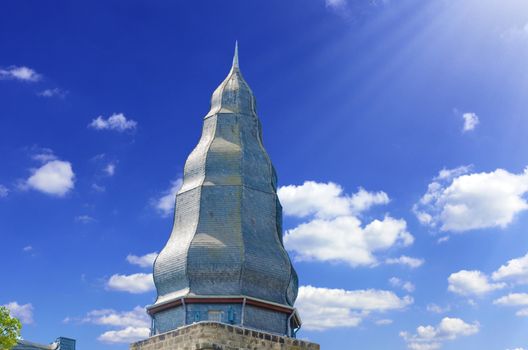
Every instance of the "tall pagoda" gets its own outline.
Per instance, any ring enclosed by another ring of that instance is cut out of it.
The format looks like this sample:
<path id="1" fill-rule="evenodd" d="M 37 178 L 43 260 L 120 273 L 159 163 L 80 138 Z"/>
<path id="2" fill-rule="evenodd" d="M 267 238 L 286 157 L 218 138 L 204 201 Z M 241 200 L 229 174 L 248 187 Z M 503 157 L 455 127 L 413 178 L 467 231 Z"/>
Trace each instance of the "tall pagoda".
<path id="1" fill-rule="evenodd" d="M 157 291 L 157 301 L 146 309 L 152 318 L 152 336 L 167 332 L 195 323 L 215 322 L 292 338 L 302 322 L 294 306 L 298 290 L 298 278 L 283 244 L 282 235 L 282 208 L 277 195 L 277 178 L 275 170 L 263 145 L 261 124 L 256 111 L 256 99 L 239 69 L 238 50 L 236 46 L 232 66 L 228 75 L 212 95 L 210 111 L 205 115 L 201 139 L 187 159 L 184 170 L 183 184 L 176 197 L 173 229 L 168 241 L 154 263 L 154 280 Z"/>

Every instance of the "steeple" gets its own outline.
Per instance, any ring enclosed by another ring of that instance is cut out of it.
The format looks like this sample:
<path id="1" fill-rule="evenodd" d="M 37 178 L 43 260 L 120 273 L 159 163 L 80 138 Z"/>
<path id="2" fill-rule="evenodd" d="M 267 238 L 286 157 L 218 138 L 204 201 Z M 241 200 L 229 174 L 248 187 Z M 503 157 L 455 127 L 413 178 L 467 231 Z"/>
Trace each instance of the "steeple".
<path id="1" fill-rule="evenodd" d="M 214 92 L 211 101 L 211 108 L 206 118 L 216 113 L 233 113 L 256 114 L 256 99 L 251 89 L 243 77 L 239 67 L 238 42 L 236 42 L 232 65 L 232 66 L 227 76 Z"/>
<path id="2" fill-rule="evenodd" d="M 239 65 L 238 50 L 238 41 L 235 41 L 235 48 L 233 60 L 232 66 L 232 70 L 235 69 L 239 69 Z"/>
<path id="3" fill-rule="evenodd" d="M 277 180 L 275 170 L 263 145 L 260 121 L 256 113 L 255 97 L 241 74 L 238 63 L 238 45 L 236 44 L 232 67 L 227 77 L 213 93 L 210 110 L 205 117 L 201 139 L 187 159 L 184 169 L 183 184 L 176 197 L 174 224 L 170 238 L 154 263 L 154 280 L 157 291 L 157 301 L 147 309 L 153 320 L 153 334 L 162 333 L 193 322 L 211 320 L 235 324 L 291 336 L 300 325 L 300 320 L 293 305 L 297 296 L 298 280 L 282 241 L 282 209 L 277 194 Z"/>

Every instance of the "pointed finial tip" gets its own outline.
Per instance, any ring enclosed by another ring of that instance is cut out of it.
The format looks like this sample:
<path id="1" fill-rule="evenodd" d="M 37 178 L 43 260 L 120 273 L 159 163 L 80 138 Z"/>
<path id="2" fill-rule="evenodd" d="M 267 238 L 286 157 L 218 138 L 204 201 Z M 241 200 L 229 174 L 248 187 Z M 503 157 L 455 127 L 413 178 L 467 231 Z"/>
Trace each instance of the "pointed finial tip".
<path id="1" fill-rule="evenodd" d="M 239 68 L 238 50 L 238 42 L 236 39 L 235 44 L 235 50 L 233 60 L 233 68 Z"/>

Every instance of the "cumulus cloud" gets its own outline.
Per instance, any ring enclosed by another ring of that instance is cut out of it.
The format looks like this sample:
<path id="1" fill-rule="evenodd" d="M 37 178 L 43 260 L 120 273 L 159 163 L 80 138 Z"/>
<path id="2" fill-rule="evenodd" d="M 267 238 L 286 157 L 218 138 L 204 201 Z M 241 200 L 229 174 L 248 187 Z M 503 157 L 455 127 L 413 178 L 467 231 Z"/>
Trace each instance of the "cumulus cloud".
<path id="1" fill-rule="evenodd" d="M 93 310 L 89 312 L 82 318 L 66 318 L 64 322 L 78 321 L 82 323 L 89 323 L 97 325 L 110 327 L 118 329 L 106 331 L 98 337 L 98 340 L 108 343 L 130 343 L 138 340 L 147 338 L 150 332 L 149 328 L 150 324 L 150 319 L 146 312 L 144 307 L 136 306 L 133 310 L 120 312 L 112 309 L 103 309 Z"/>
<path id="2" fill-rule="evenodd" d="M 85 224 L 89 224 L 90 223 L 98 221 L 94 218 L 88 215 L 78 215 L 80 216 L 76 216 L 74 220 L 77 222 Z"/>
<path id="3" fill-rule="evenodd" d="M 516 316 L 523 317 L 528 317 L 528 308 L 523 308 L 525 309 L 522 309 L 516 312 Z"/>
<path id="4" fill-rule="evenodd" d="M 371 312 L 385 312 L 393 310 L 401 310 L 413 303 L 413 299 L 409 295 L 401 298 L 392 292 L 383 290 L 354 290 L 350 291 L 341 289 L 320 288 L 311 286 L 301 286 L 299 289 L 299 294 L 296 305 L 303 316 L 304 323 L 303 324 L 304 329 L 311 330 L 320 331 L 332 328 L 346 327 L 355 327 L 359 325 L 364 317 L 368 316 Z"/>
<path id="5" fill-rule="evenodd" d="M 444 236 L 437 239 L 437 241 L 438 244 L 441 244 L 446 242 L 449 241 L 450 237 L 448 236 Z"/>
<path id="6" fill-rule="evenodd" d="M 95 192 L 97 192 L 101 193 L 106 191 L 106 188 L 103 186 L 99 185 L 95 183 L 93 183 L 91 187 Z"/>
<path id="7" fill-rule="evenodd" d="M 474 322 L 473 324 L 469 324 L 458 318 L 444 317 L 436 327 L 430 325 L 417 327 L 415 335 L 407 332 L 400 332 L 400 336 L 405 340 L 407 347 L 411 350 L 432 350 L 439 349 L 442 345 L 442 343 L 448 340 L 454 340 L 462 336 L 469 336 L 478 333 L 480 327 L 478 322 Z"/>
<path id="8" fill-rule="evenodd" d="M 116 164 L 114 163 L 108 163 L 104 169 L 104 172 L 109 176 L 113 176 L 115 174 Z"/>
<path id="9" fill-rule="evenodd" d="M 341 9 L 341 8 L 345 7 L 346 3 L 347 3 L 346 0 L 325 0 L 325 3 L 326 7 L 337 9 Z"/>
<path id="10" fill-rule="evenodd" d="M 74 183 L 75 175 L 73 171 L 71 163 L 67 161 L 55 160 L 48 161 L 38 169 L 33 169 L 32 174 L 25 182 L 28 187 L 47 194 L 62 197 L 74 188 Z"/>
<path id="11" fill-rule="evenodd" d="M 97 118 L 93 119 L 89 126 L 90 127 L 97 130 L 114 130 L 120 132 L 128 130 L 134 130 L 137 126 L 137 122 L 133 120 L 127 119 L 123 113 L 113 113 L 107 120 L 102 116 L 98 116 Z"/>
<path id="12" fill-rule="evenodd" d="M 365 225 L 361 221 L 359 217 L 366 210 L 374 205 L 385 204 L 389 202 L 388 196 L 383 192 L 368 192 L 361 188 L 354 195 L 347 195 L 339 185 L 332 183 L 320 183 L 308 181 L 298 187 L 293 185 L 280 187 L 278 193 L 286 215 L 302 218 L 307 220 L 296 227 L 286 231 L 284 241 L 287 249 L 295 252 L 295 259 L 299 261 L 307 261 L 312 260 L 336 262 L 344 262 L 352 266 L 366 265 L 371 267 L 379 263 L 375 254 L 385 251 L 395 246 L 407 246 L 413 243 L 414 238 L 407 230 L 406 222 L 402 219 L 396 219 L 386 215 L 382 220 L 376 219 Z"/>
<path id="13" fill-rule="evenodd" d="M 90 311 L 82 318 L 79 321 L 83 323 L 90 323 L 100 325 L 120 327 L 149 327 L 150 319 L 146 312 L 144 307 L 137 306 L 130 311 L 122 311 L 120 312 L 113 309 L 99 309 Z"/>
<path id="14" fill-rule="evenodd" d="M 142 256 L 138 256 L 130 254 L 126 257 L 126 259 L 130 264 L 137 265 L 144 268 L 151 268 L 158 254 L 157 252 L 151 252 L 153 253 L 149 253 Z"/>
<path id="15" fill-rule="evenodd" d="M 9 189 L 5 186 L 1 184 L 0 185 L 0 198 L 7 197 L 9 193 Z"/>
<path id="16" fill-rule="evenodd" d="M 511 293 L 507 295 L 500 298 L 496 299 L 493 303 L 497 305 L 508 306 L 528 306 L 528 293 Z"/>
<path id="17" fill-rule="evenodd" d="M 63 90 L 58 88 L 55 88 L 51 89 L 46 89 L 41 91 L 36 94 L 41 97 L 45 97 L 49 98 L 54 97 L 65 98 L 68 92 L 68 91 Z"/>
<path id="18" fill-rule="evenodd" d="M 354 267 L 362 265 L 373 266 L 379 262 L 374 253 L 387 250 L 394 246 L 407 246 L 413 243 L 413 236 L 407 231 L 406 222 L 402 219 L 397 219 L 387 216 L 382 220 L 375 220 L 363 227 L 358 217 L 344 216 L 329 220 L 316 219 L 287 231 L 284 240 L 286 247 L 296 253 L 295 259 L 299 261 L 308 261 L 313 260 L 335 262 L 345 262 Z"/>
<path id="19" fill-rule="evenodd" d="M 514 307 L 522 307 L 516 312 L 516 316 L 521 317 L 528 317 L 528 293 L 511 293 L 507 295 L 497 299 L 492 302 L 496 305 Z"/>
<path id="20" fill-rule="evenodd" d="M 297 186 L 293 185 L 283 186 L 278 189 L 277 193 L 284 208 L 285 215 L 297 217 L 301 218 L 313 215 L 319 218 L 327 219 L 347 215 L 355 215 L 370 208 L 372 205 L 387 204 L 389 201 L 389 196 L 384 192 L 369 192 L 360 187 L 358 192 L 350 196 L 343 193 L 343 188 L 339 185 L 331 182 L 325 183 L 319 183 L 312 181 L 306 181 L 303 185 Z"/>
<path id="21" fill-rule="evenodd" d="M 14 301 L 4 305 L 10 312 L 10 315 L 20 320 L 21 323 L 26 324 L 31 324 L 34 322 L 33 317 L 33 307 L 31 303 L 24 304 L 20 304 Z"/>
<path id="22" fill-rule="evenodd" d="M 170 188 L 165 191 L 160 197 L 152 201 L 153 205 L 162 216 L 166 217 L 172 214 L 174 209 L 175 203 L 175 199 L 176 195 L 181 187 L 183 182 L 181 178 L 172 181 Z"/>
<path id="23" fill-rule="evenodd" d="M 506 264 L 501 266 L 497 271 L 493 272 L 492 277 L 493 280 L 509 280 L 519 284 L 528 284 L 528 253 L 522 257 L 509 260 Z"/>
<path id="24" fill-rule="evenodd" d="M 452 274 L 448 278 L 448 290 L 454 293 L 466 296 L 476 295 L 477 296 L 486 294 L 492 291 L 504 288 L 507 284 L 503 283 L 491 283 L 486 275 L 480 271 L 475 270 L 471 271 L 466 270 L 462 270 Z"/>
<path id="25" fill-rule="evenodd" d="M 400 279 L 400 278 L 395 277 L 391 277 L 389 280 L 389 282 L 391 286 L 400 288 L 406 291 L 411 293 L 412 292 L 415 290 L 415 285 L 409 281 L 405 281 Z"/>
<path id="26" fill-rule="evenodd" d="M 5 69 L 0 68 L 0 80 L 16 80 L 30 82 L 35 82 L 41 80 L 41 75 L 32 69 L 24 66 L 11 66 Z"/>
<path id="27" fill-rule="evenodd" d="M 107 343 L 125 343 L 127 344 L 148 338 L 150 334 L 149 328 L 145 327 L 127 327 L 120 330 L 114 330 L 108 331 L 102 334 L 98 338 L 98 340 Z"/>
<path id="28" fill-rule="evenodd" d="M 33 154 L 31 157 L 32 159 L 37 161 L 41 163 L 46 163 L 53 160 L 57 160 L 58 158 L 57 157 L 51 149 L 47 148 L 41 148 L 35 147 L 33 148 L 32 149 Z"/>
<path id="29" fill-rule="evenodd" d="M 107 282 L 107 288 L 111 290 L 122 291 L 128 292 L 134 294 L 138 294 L 148 292 L 154 290 L 155 288 L 152 274 L 140 273 L 128 275 L 113 274 Z"/>
<path id="30" fill-rule="evenodd" d="M 479 118 L 476 114 L 471 112 L 461 114 L 464 121 L 463 130 L 465 132 L 474 130 L 475 128 L 479 123 Z"/>
<path id="31" fill-rule="evenodd" d="M 444 313 L 450 311 L 450 306 L 442 307 L 434 303 L 431 303 L 426 306 L 427 311 L 438 314 Z"/>
<path id="32" fill-rule="evenodd" d="M 398 258 L 389 258 L 385 260 L 385 263 L 390 265 L 395 264 L 403 265 L 407 266 L 411 268 L 415 268 L 419 267 L 424 264 L 424 260 L 422 259 L 414 258 L 403 255 Z"/>
<path id="33" fill-rule="evenodd" d="M 393 320 L 389 319 L 379 319 L 381 320 L 377 320 L 376 319 L 375 324 L 380 325 L 388 325 L 393 323 Z"/>
<path id="34" fill-rule="evenodd" d="M 29 252 L 33 250 L 33 247 L 29 245 L 27 246 L 25 246 L 22 250 L 25 252 Z"/>
<path id="35" fill-rule="evenodd" d="M 517 214 L 528 209 L 528 205 L 525 196 L 528 191 L 528 167 L 522 173 L 516 174 L 500 169 L 491 172 L 469 173 L 469 167 L 461 167 L 450 170 L 444 170 L 429 184 L 427 192 L 413 208 L 414 212 L 421 223 L 432 228 L 438 228 L 442 231 L 450 231 L 460 233 L 470 230 L 497 227 L 505 228 L 512 222 Z"/>

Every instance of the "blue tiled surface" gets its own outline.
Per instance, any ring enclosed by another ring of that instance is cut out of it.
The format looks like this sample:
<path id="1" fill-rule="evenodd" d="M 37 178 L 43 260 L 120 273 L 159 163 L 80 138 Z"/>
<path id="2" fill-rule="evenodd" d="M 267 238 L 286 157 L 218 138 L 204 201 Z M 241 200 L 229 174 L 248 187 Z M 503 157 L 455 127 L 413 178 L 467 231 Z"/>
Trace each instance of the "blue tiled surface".
<path id="1" fill-rule="evenodd" d="M 187 324 L 210 320 L 209 315 L 209 311 L 222 311 L 222 316 L 221 320 L 216 320 L 227 324 L 242 325 L 242 306 L 239 304 L 189 304 L 184 307 L 183 305 L 155 314 L 155 330 L 155 334 L 163 333 L 177 328 Z M 281 313 L 255 307 L 250 305 L 246 305 L 243 326 L 249 328 L 257 329 L 272 333 L 283 334 L 287 334 L 287 323 L 288 315 Z M 185 322 L 184 315 L 184 309 L 187 309 L 187 322 Z"/>

